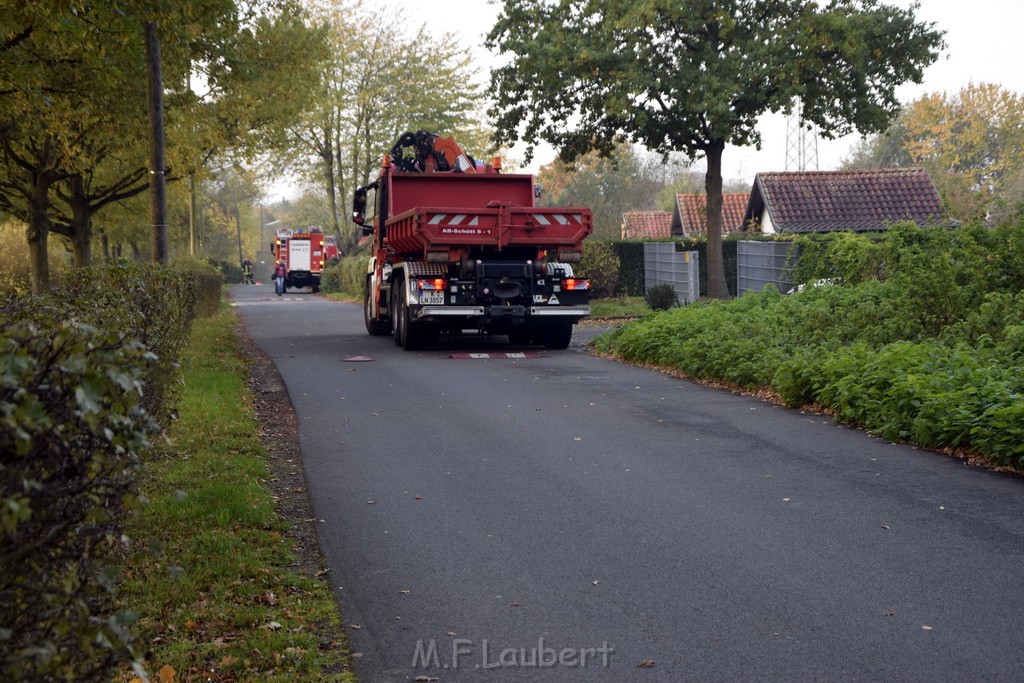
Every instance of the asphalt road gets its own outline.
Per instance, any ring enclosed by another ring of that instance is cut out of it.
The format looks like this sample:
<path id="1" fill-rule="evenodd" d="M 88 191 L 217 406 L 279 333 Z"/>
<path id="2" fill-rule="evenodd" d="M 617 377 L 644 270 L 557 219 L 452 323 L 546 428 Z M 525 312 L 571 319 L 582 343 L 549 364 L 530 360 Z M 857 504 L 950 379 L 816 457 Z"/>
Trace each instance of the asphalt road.
<path id="1" fill-rule="evenodd" d="M 301 447 L 313 510 L 362 681 L 437 681 L 1024 680 L 1024 481 L 832 424 L 828 417 L 784 408 L 584 354 L 577 347 L 524 358 L 452 358 L 452 348 L 410 353 L 364 332 L 360 308 L 303 293 L 276 297 L 269 286 L 235 287 L 232 295 L 253 336 L 279 367 L 299 418 Z M 454 351 L 508 351 L 506 346 L 474 338 L 460 342 Z"/>

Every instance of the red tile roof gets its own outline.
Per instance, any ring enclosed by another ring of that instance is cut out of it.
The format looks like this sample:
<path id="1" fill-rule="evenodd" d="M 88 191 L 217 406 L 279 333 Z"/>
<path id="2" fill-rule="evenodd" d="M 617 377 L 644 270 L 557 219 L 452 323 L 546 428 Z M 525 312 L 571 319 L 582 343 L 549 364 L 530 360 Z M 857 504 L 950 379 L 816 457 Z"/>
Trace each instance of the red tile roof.
<path id="1" fill-rule="evenodd" d="M 671 237 L 672 213 L 657 211 L 630 211 L 623 213 L 623 224 L 622 235 L 623 239 L 633 239 L 646 238 L 653 239 Z"/>
<path id="2" fill-rule="evenodd" d="M 938 219 L 942 213 L 939 195 L 926 170 L 916 169 L 883 169 L 860 171 L 811 172 L 778 172 L 757 174 L 745 217 L 760 220 L 766 207 L 776 232 L 804 232 L 846 230 L 885 230 L 890 223 L 909 220 L 925 225 Z"/>
<path id="3" fill-rule="evenodd" d="M 685 236 L 706 235 L 706 194 L 676 194 L 676 209 L 673 215 L 673 234 L 680 234 Z M 749 195 L 744 193 L 727 193 L 723 195 L 722 220 L 722 234 L 729 234 L 738 231 L 743 224 L 743 216 L 749 200 Z"/>

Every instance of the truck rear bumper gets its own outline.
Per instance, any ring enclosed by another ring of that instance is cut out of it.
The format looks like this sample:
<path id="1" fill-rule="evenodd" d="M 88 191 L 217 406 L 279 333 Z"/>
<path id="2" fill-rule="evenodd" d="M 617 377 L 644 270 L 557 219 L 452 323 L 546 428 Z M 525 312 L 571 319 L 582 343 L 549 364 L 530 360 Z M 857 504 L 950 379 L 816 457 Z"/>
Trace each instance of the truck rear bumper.
<path id="1" fill-rule="evenodd" d="M 428 306 L 422 306 L 416 314 L 417 318 L 434 317 L 460 317 L 464 318 L 483 317 L 487 314 L 487 308 L 480 306 Z M 589 316 L 591 310 L 589 306 L 535 306 L 526 308 L 527 317 L 560 318 L 567 318 L 578 319 Z"/>
<path id="2" fill-rule="evenodd" d="M 567 317 L 580 318 L 589 316 L 591 311 L 590 307 L 585 305 L 578 306 L 560 306 L 532 307 L 529 309 L 531 316 L 546 317 Z"/>

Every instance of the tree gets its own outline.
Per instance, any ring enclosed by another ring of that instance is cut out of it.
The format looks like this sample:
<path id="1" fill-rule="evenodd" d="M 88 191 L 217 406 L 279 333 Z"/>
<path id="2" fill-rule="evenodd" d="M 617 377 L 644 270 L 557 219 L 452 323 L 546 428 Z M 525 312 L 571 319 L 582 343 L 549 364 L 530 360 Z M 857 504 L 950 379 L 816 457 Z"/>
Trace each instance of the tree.
<path id="1" fill-rule="evenodd" d="M 47 238 L 52 229 L 73 241 L 78 262 L 87 264 L 93 214 L 145 188 L 146 154 L 137 141 L 145 138 L 144 117 L 146 94 L 143 24 L 159 21 L 167 112 L 167 163 L 155 162 L 161 172 L 176 164 L 187 171 L 200 169 L 212 154 L 229 150 L 250 157 L 268 145 L 273 131 L 296 117 L 303 103 L 302 76 L 324 52 L 316 49 L 322 38 L 306 28 L 302 11 L 290 0 L 260 0 L 240 6 L 229 0 L 199 0 L 150 6 L 149 0 L 87 4 L 69 11 L 62 4 L 37 1 L 18 3 L 0 15 L 0 185 L 0 210 L 25 221 L 33 269 L 33 287 L 38 291 L 48 287 Z M 201 69 L 207 90 L 201 97 L 191 89 L 192 73 Z M 51 193 L 57 187 L 67 208 L 61 213 Z M 279 96 L 287 84 L 295 85 L 296 97 Z M 166 247 L 156 249 L 160 261 L 166 257 Z"/>
<path id="2" fill-rule="evenodd" d="M 906 11 L 874 0 L 833 0 L 823 5 L 805 0 L 694 0 L 684 3 L 668 0 L 504 0 L 503 10 L 488 37 L 488 46 L 510 56 L 509 63 L 491 72 L 498 143 L 548 141 L 568 160 L 593 148 L 608 154 L 619 135 L 665 155 L 674 151 L 706 159 L 709 295 L 728 297 L 721 251 L 722 157 L 726 145 L 761 144 L 756 121 L 763 113 L 787 110 L 799 99 L 806 120 L 815 124 L 826 138 L 846 134 L 855 128 L 867 133 L 883 130 L 896 110 L 895 87 L 909 80 L 920 82 L 923 68 L 937 57 L 943 34 L 932 25 L 915 23 L 914 6 Z"/>
<path id="3" fill-rule="evenodd" d="M 952 217 L 966 221 L 1003 217 L 1013 210 L 1021 195 L 1020 180 L 1024 171 L 1024 97 L 993 84 L 973 82 L 954 94 L 933 93 L 922 96 L 905 107 L 887 132 L 864 142 L 850 162 L 858 164 L 876 162 L 881 166 L 922 166 L 928 170 L 942 197 L 946 210 Z"/>
<path id="4" fill-rule="evenodd" d="M 668 163 L 636 149 L 628 143 L 621 143 L 606 157 L 594 152 L 583 154 L 570 163 L 558 159 L 542 167 L 537 174 L 537 182 L 544 190 L 544 203 L 551 205 L 587 206 L 592 210 L 595 236 L 605 239 L 619 239 L 623 211 L 655 209 L 665 187 L 678 182 L 689 174 L 688 168 L 679 164 Z"/>
<path id="5" fill-rule="evenodd" d="M 907 152 L 904 145 L 907 134 L 905 122 L 905 109 L 893 121 L 887 130 L 874 136 L 862 138 L 851 150 L 850 155 L 842 161 L 841 168 L 845 170 L 864 170 L 882 168 L 905 168 L 913 165 L 913 161 Z"/>
<path id="6" fill-rule="evenodd" d="M 453 34 L 433 35 L 424 26 L 411 33 L 392 9 L 365 9 L 362 5 L 344 0 L 322 0 L 312 9 L 315 20 L 329 27 L 333 57 L 322 71 L 318 92 L 304 121 L 291 129 L 292 145 L 282 162 L 303 174 L 306 182 L 326 192 L 330 228 L 338 237 L 340 250 L 349 255 L 360 249 L 361 230 L 350 220 L 350 203 L 355 189 L 369 182 L 383 154 L 387 153 L 403 131 L 420 129 L 455 136 L 470 153 L 483 153 L 490 147 L 490 134 L 477 123 L 482 98 L 471 63 L 472 54 L 456 47 Z"/>

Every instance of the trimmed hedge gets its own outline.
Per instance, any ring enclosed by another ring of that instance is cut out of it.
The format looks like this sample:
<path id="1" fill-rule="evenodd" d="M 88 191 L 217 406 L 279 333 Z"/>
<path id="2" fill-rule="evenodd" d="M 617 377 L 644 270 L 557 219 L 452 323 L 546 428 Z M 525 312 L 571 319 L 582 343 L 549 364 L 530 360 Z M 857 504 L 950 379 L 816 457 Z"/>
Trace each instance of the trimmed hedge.
<path id="1" fill-rule="evenodd" d="M 9 300 L 0 307 L 0 599 L 0 671 L 4 680 L 106 680 L 117 661 L 139 659 L 124 628 L 129 616 L 115 613 L 109 603 L 112 557 L 133 543 L 118 533 L 116 515 L 123 499 L 134 493 L 151 437 L 160 430 L 155 416 L 170 416 L 180 388 L 179 361 L 194 315 L 212 305 L 213 291 L 220 293 L 220 275 L 195 270 L 124 264 L 112 267 L 73 271 L 60 280 L 61 286 L 48 295 Z"/>
<path id="2" fill-rule="evenodd" d="M 617 293 L 626 296 L 644 296 L 644 280 L 645 276 L 644 259 L 644 249 L 643 242 L 631 241 L 613 241 L 607 243 L 619 259 L 619 289 Z"/>

